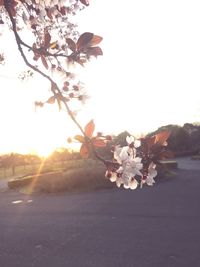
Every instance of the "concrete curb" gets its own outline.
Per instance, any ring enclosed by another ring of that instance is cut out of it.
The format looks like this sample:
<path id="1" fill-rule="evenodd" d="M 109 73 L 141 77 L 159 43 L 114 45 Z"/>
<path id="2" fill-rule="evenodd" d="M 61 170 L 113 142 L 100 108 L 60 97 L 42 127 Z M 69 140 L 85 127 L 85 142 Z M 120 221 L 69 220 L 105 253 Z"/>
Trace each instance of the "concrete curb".
<path id="1" fill-rule="evenodd" d="M 173 160 L 161 160 L 159 161 L 161 165 L 161 166 L 165 168 L 165 169 L 172 170 L 177 169 L 178 168 L 178 164 L 177 161 Z"/>
<path id="2" fill-rule="evenodd" d="M 60 171 L 56 171 L 58 172 L 49 172 L 45 173 L 37 174 L 21 177 L 15 178 L 8 181 L 8 188 L 11 189 L 15 189 L 24 186 L 28 185 L 35 182 L 38 179 L 47 178 L 51 178 L 53 176 L 62 175 L 62 172 Z"/>

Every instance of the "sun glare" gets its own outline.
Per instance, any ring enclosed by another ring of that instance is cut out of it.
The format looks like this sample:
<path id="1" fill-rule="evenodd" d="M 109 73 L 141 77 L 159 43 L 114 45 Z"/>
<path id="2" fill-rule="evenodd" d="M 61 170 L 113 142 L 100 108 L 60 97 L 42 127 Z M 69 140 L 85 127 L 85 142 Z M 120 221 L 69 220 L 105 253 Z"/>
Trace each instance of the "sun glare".
<path id="1" fill-rule="evenodd" d="M 30 154 L 35 154 L 41 157 L 44 157 L 45 158 L 51 155 L 51 153 L 55 150 L 49 147 L 50 146 L 46 147 L 42 145 L 43 146 L 39 148 L 31 151 L 30 150 Z"/>
<path id="2" fill-rule="evenodd" d="M 30 153 L 38 154 L 41 156 L 47 156 L 54 150 L 59 147 L 67 147 L 67 138 L 73 134 L 73 125 L 70 121 L 66 113 L 67 112 L 59 112 L 57 106 L 48 105 L 43 108 L 34 111 L 34 100 L 41 99 L 33 95 L 34 92 L 40 89 L 42 90 L 40 81 L 34 81 L 35 85 L 30 88 L 29 87 L 11 80 L 4 79 L 5 90 L 4 97 L 0 99 L 0 103 L 1 125 L 5 125 L 1 129 L 0 148 L 2 153 L 16 152 L 25 154 Z M 9 86 L 9 90 L 5 89 Z M 9 98 L 11 94 L 13 98 Z"/>
<path id="3" fill-rule="evenodd" d="M 106 8 L 100 1 L 94 1 L 89 8 L 82 11 L 79 18 L 80 32 L 90 31 L 103 37 L 102 48 L 104 52 L 103 57 L 93 60 L 83 69 L 77 73 L 78 78 L 85 83 L 87 92 L 90 97 L 88 102 L 79 113 L 78 120 L 83 127 L 93 118 L 95 122 L 96 130 L 108 134 L 117 134 L 126 130 L 134 135 L 143 134 L 156 130 L 158 127 L 169 124 L 177 124 L 181 125 L 187 122 L 200 121 L 200 91 L 199 68 L 200 56 L 200 38 L 197 34 L 199 22 L 198 3 L 195 8 L 179 1 L 175 3 L 171 0 L 157 8 L 157 1 L 149 2 L 134 1 L 134 9 L 126 9 L 125 15 L 122 14 L 120 2 L 115 5 L 115 11 L 110 19 L 110 11 L 113 7 L 113 1 L 108 1 Z M 30 83 L 21 83 L 16 76 L 16 70 L 14 62 L 19 62 L 19 70 L 21 67 L 20 62 L 21 58 L 16 47 L 16 53 L 7 53 L 11 63 L 7 63 L 1 70 L 0 112 L 1 126 L 0 153 L 11 151 L 26 153 L 34 152 L 42 156 L 47 156 L 57 148 L 67 146 L 67 138 L 81 133 L 69 118 L 65 112 L 59 112 L 56 105 L 48 105 L 34 112 L 34 101 L 46 101 L 49 96 L 49 83 L 44 79 L 35 76 Z M 128 1 L 125 1 L 124 6 L 129 5 Z M 102 14 L 104 14 L 104 23 L 102 23 Z"/>

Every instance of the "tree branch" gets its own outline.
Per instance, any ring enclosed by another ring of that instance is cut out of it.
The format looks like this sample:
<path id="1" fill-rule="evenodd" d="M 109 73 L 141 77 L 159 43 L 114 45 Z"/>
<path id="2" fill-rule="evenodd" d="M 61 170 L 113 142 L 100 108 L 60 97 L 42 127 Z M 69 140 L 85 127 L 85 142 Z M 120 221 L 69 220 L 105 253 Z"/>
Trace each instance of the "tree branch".
<path id="1" fill-rule="evenodd" d="M 28 61 L 24 52 L 22 48 L 22 45 L 30 49 L 34 52 L 34 49 L 22 41 L 17 31 L 16 23 L 14 18 L 13 18 L 11 10 L 10 11 L 9 1 L 6 1 L 4 5 L 7 12 L 12 25 L 13 32 L 14 34 L 18 49 L 26 65 L 33 70 L 38 73 L 45 78 L 51 83 L 51 90 L 58 102 L 60 100 L 63 102 L 68 114 L 72 120 L 77 126 L 83 135 L 89 150 L 89 145 L 92 149 L 92 151 L 96 158 L 106 165 L 107 167 L 108 165 L 113 163 L 109 161 L 107 161 L 100 156 L 98 154 L 92 142 L 85 134 L 84 130 L 77 120 L 76 119 L 68 105 L 63 95 L 56 82 L 54 82 L 52 78 L 40 70 Z M 45 54 L 48 55 L 55 57 L 61 56 L 65 56 L 63 54 L 59 54 L 55 55 L 50 53 Z M 66 54 L 65 57 L 67 57 Z M 58 99 L 59 96 L 59 100 Z"/>

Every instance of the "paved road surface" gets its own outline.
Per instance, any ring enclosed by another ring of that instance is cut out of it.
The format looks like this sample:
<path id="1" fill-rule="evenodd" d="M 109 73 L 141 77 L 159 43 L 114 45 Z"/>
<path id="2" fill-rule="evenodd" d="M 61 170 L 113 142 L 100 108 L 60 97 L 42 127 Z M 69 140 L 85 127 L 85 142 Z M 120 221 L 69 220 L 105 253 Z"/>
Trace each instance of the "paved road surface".
<path id="1" fill-rule="evenodd" d="M 13 192 L 6 192 L 0 193 L 0 267 L 7 267 L 124 267 L 200 267 L 200 261 L 200 166 L 200 161 L 192 162 L 193 166 L 187 171 L 188 160 L 179 159 L 179 169 L 176 173 L 158 181 L 154 187 L 146 187 L 142 190 L 131 191 L 119 190 L 106 190 L 97 192 L 77 194 L 47 195 L 28 196 Z"/>

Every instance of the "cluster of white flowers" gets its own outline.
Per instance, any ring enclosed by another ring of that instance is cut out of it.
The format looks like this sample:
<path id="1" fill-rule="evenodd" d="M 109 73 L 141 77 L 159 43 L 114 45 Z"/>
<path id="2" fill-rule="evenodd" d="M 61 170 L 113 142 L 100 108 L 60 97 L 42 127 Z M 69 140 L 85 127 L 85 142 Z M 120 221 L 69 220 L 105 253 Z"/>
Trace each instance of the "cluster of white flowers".
<path id="1" fill-rule="evenodd" d="M 52 24 L 51 22 L 53 19 L 54 28 L 59 28 L 59 24 L 56 23 L 62 23 L 63 19 L 65 22 L 65 26 L 69 27 L 70 22 L 68 20 L 69 17 L 79 10 L 80 6 L 78 1 L 76 0 L 67 1 L 65 0 L 35 0 L 34 6 L 32 0 L 25 0 L 25 2 L 28 6 L 28 8 L 23 8 L 26 7 L 22 4 L 20 5 L 21 9 L 18 10 L 19 14 L 21 12 L 21 16 L 23 20 L 21 23 L 21 25 L 23 21 L 29 28 L 34 28 L 34 25 L 40 25 L 41 23 L 45 24 L 45 26 L 49 28 Z M 34 13 L 35 10 L 35 15 Z"/>
<path id="2" fill-rule="evenodd" d="M 73 3 L 77 1 L 73 0 L 68 1 L 64 0 L 35 0 L 36 4 L 40 5 L 44 7 L 49 7 L 57 5 L 60 8 L 68 3 L 72 4 Z M 31 1 L 26 1 L 29 2 Z"/>
<path id="3" fill-rule="evenodd" d="M 140 141 L 135 139 L 133 136 L 127 136 L 126 140 L 128 144 L 128 146 L 123 147 L 117 146 L 115 147 L 114 154 L 114 160 L 119 164 L 119 168 L 115 171 L 111 171 L 107 170 L 105 176 L 109 178 L 111 182 L 116 182 L 116 184 L 119 188 L 122 184 L 125 189 L 132 189 L 132 190 L 136 189 L 139 183 L 137 178 L 140 178 L 140 182 L 141 188 L 144 183 L 145 183 L 150 186 L 151 186 L 155 183 L 154 179 L 157 174 L 156 167 L 156 163 L 155 165 L 152 161 L 148 166 L 148 170 L 143 173 L 143 167 L 142 158 L 136 156 L 136 149 L 141 146 L 140 145 Z"/>

